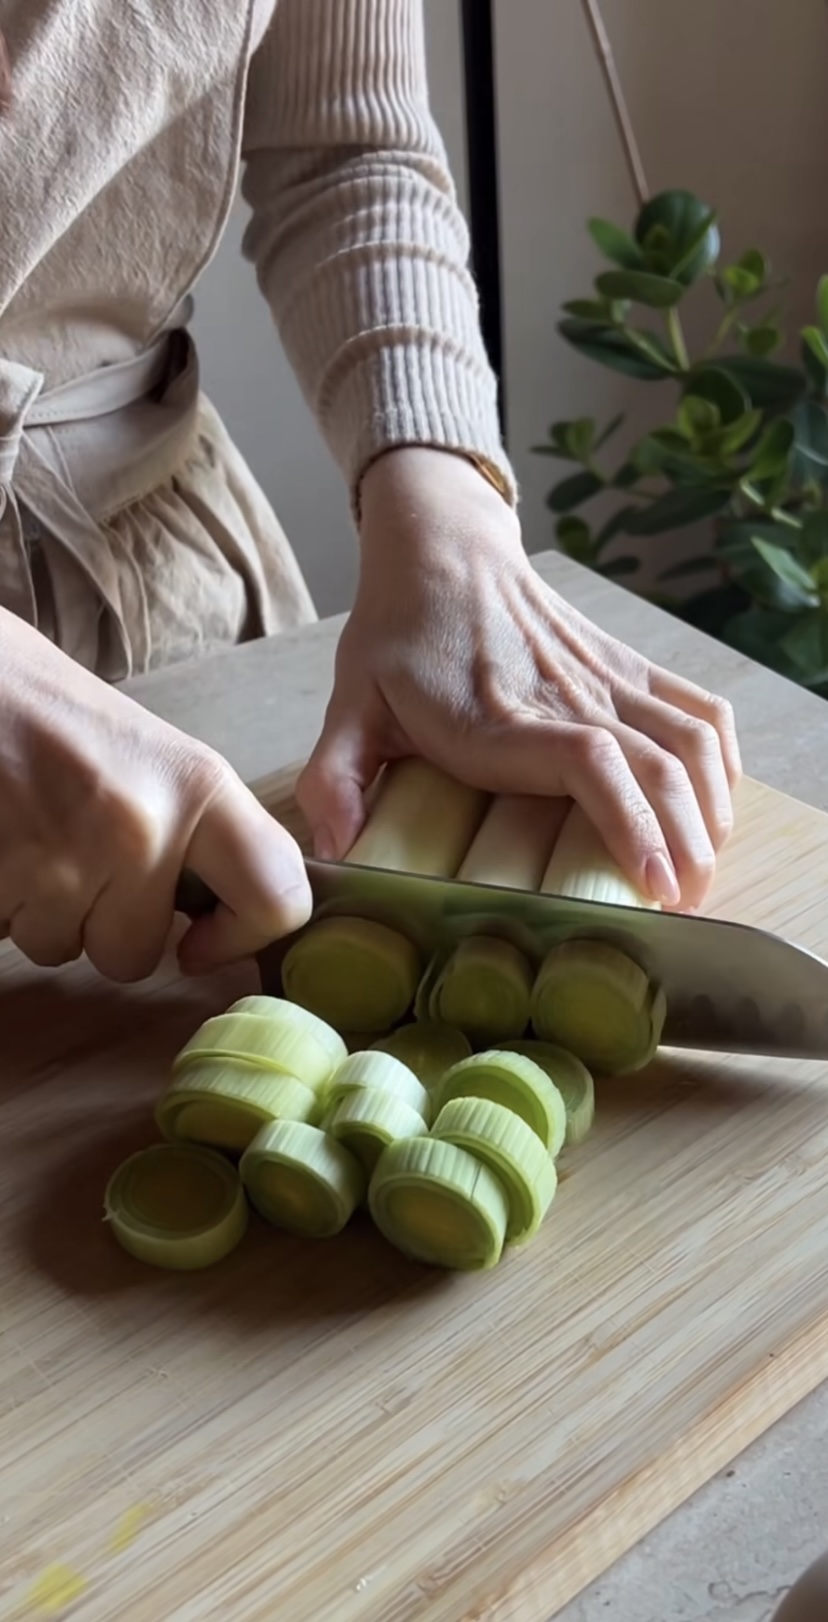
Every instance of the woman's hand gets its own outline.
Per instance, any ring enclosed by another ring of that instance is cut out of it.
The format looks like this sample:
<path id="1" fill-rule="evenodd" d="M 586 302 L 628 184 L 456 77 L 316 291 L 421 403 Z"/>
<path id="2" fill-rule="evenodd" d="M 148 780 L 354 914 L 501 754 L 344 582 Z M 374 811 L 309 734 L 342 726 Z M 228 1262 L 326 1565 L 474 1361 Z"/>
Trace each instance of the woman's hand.
<path id="1" fill-rule="evenodd" d="M 79 667 L 16 617 L 0 609 L 0 683 L 3 723 L 0 733 L 0 927 L 33 962 L 54 967 L 85 953 L 101 973 L 117 981 L 139 980 L 153 972 L 164 950 L 173 923 L 175 890 L 183 867 L 193 870 L 219 898 L 218 909 L 191 925 L 178 950 L 184 970 L 202 972 L 248 955 L 307 921 L 312 903 L 302 858 L 292 838 L 266 813 L 222 759 Z"/>
<path id="2" fill-rule="evenodd" d="M 522 549 L 518 519 L 468 461 L 439 451 L 407 449 L 388 453 L 371 466 L 362 484 L 362 570 L 357 599 L 338 648 L 335 684 L 321 738 L 299 784 L 300 803 L 314 831 L 317 855 L 344 855 L 364 820 L 363 794 L 384 762 L 413 752 L 482 789 L 571 796 L 580 803 L 627 874 L 643 892 L 668 906 L 699 907 L 711 883 L 717 854 L 732 828 L 731 794 L 741 770 L 731 706 L 652 663 L 595 627 L 542 582 Z"/>

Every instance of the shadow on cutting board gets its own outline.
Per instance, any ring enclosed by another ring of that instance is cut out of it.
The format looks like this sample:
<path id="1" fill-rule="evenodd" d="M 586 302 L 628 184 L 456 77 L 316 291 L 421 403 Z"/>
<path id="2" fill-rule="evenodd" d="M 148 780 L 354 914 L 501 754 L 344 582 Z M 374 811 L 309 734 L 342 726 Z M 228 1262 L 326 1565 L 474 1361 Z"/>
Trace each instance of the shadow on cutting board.
<path id="1" fill-rule="evenodd" d="M 29 1208 L 21 1217 L 20 1235 L 29 1262 L 63 1292 L 87 1303 L 117 1303 L 119 1322 L 133 1315 L 138 1322 L 147 1314 L 167 1320 L 197 1319 L 201 1327 L 214 1314 L 226 1325 L 237 1322 L 240 1332 L 328 1319 L 360 1318 L 406 1296 L 451 1288 L 451 1277 L 414 1265 L 385 1243 L 366 1216 L 359 1212 L 346 1231 L 330 1241 L 303 1241 L 272 1229 L 252 1211 L 249 1229 L 240 1246 L 223 1262 L 200 1273 L 172 1273 L 142 1265 L 120 1249 L 103 1220 L 103 1192 L 110 1174 L 127 1156 L 159 1139 L 144 1109 L 123 1113 L 102 1133 L 99 1118 L 89 1120 L 87 1133 L 77 1130 L 57 1165 L 30 1190 Z"/>

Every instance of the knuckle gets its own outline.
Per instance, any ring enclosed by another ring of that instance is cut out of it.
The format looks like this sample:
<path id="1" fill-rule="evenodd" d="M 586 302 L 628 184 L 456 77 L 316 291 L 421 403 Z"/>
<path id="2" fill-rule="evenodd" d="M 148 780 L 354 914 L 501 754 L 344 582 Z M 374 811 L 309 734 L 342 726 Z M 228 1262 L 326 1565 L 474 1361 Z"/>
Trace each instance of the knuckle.
<path id="1" fill-rule="evenodd" d="M 649 790 L 662 798 L 673 798 L 679 796 L 687 796 L 690 792 L 688 775 L 681 761 L 677 757 L 662 749 L 656 747 L 642 751 L 639 760 L 639 772 L 646 782 Z"/>
<path id="2" fill-rule="evenodd" d="M 568 748 L 571 756 L 575 762 L 590 773 L 603 777 L 616 774 L 622 755 L 620 744 L 612 733 L 601 725 L 588 725 L 574 728 L 568 735 Z"/>
<path id="3" fill-rule="evenodd" d="M 694 717 L 684 717 L 676 720 L 676 732 L 681 744 L 682 752 L 700 763 L 711 757 L 718 757 L 720 749 L 719 734 L 710 722 Z"/>
<path id="4" fill-rule="evenodd" d="M 734 707 L 731 702 L 720 695 L 705 692 L 704 701 L 711 723 L 718 732 L 735 733 L 736 728 Z"/>

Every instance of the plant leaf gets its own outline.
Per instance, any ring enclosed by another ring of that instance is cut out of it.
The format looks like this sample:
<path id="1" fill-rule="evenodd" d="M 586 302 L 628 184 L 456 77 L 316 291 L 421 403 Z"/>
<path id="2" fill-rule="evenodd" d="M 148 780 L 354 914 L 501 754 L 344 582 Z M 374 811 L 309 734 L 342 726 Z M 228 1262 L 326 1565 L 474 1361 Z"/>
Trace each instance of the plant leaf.
<path id="1" fill-rule="evenodd" d="M 627 525 L 627 533 L 634 535 L 645 536 L 674 530 L 713 516 L 724 509 L 730 498 L 730 492 L 726 489 L 705 487 L 698 488 L 675 489 L 656 499 L 653 503 L 637 512 Z"/>
<path id="2" fill-rule="evenodd" d="M 823 335 L 828 336 L 828 275 L 823 275 L 818 282 L 817 293 L 817 307 L 820 325 Z"/>
<path id="3" fill-rule="evenodd" d="M 681 402 L 677 415 L 677 422 L 680 431 L 692 444 L 715 432 L 721 425 L 721 416 L 718 408 L 714 403 L 693 394 L 687 394 Z"/>
<path id="4" fill-rule="evenodd" d="M 764 324 L 752 328 L 744 327 L 740 329 L 740 334 L 746 353 L 755 358 L 764 358 L 769 356 L 778 349 L 782 341 L 782 334 L 776 326 L 769 324 Z"/>
<path id="5" fill-rule="evenodd" d="M 721 366 L 740 386 L 748 397 L 752 406 L 770 413 L 781 414 L 791 409 L 806 391 L 806 380 L 803 372 L 768 359 L 756 358 L 744 355 L 729 355 L 722 358 Z M 689 384 L 693 387 L 693 375 L 691 371 Z"/>
<path id="6" fill-rule="evenodd" d="M 642 335 L 638 333 L 636 341 L 627 333 L 608 326 L 604 327 L 570 318 L 559 323 L 558 331 L 562 337 L 582 354 L 614 371 L 645 381 L 661 380 L 675 371 L 675 365 L 664 347 L 655 336 L 648 335 L 648 343 L 641 342 Z"/>
<path id="7" fill-rule="evenodd" d="M 604 488 L 602 480 L 598 476 L 587 470 L 570 476 L 559 482 L 547 496 L 546 506 L 555 513 L 565 513 L 580 506 Z"/>
<path id="8" fill-rule="evenodd" d="M 691 371 L 685 386 L 685 392 L 716 404 L 723 424 L 733 423 L 751 409 L 751 402 L 745 390 L 734 375 L 723 365 L 703 365 Z"/>
<path id="9" fill-rule="evenodd" d="M 810 611 L 795 620 L 781 640 L 780 645 L 798 671 L 808 675 L 813 679 L 824 679 L 824 673 L 828 664 L 828 614 L 820 609 Z"/>
<path id="10" fill-rule="evenodd" d="M 598 276 L 595 285 L 599 292 L 608 299 L 625 299 L 658 309 L 671 307 L 677 304 L 684 295 L 685 289 L 680 281 L 642 271 L 617 270 L 605 272 Z"/>
<path id="11" fill-rule="evenodd" d="M 594 540 L 595 556 L 599 555 L 609 543 L 619 535 L 627 532 L 628 520 L 640 510 L 635 506 L 629 505 L 616 511 L 597 533 Z"/>
<path id="12" fill-rule="evenodd" d="M 802 338 L 800 344 L 800 356 L 811 394 L 821 401 L 825 399 L 828 392 L 828 369 L 816 356 L 808 343 Z"/>
<path id="13" fill-rule="evenodd" d="M 828 367 L 828 339 L 817 326 L 806 326 L 803 330 L 802 335 L 805 342 L 823 367 Z"/>
<path id="14" fill-rule="evenodd" d="M 644 251 L 644 258 L 648 267 L 663 274 L 673 275 L 686 287 L 696 280 L 717 260 L 720 249 L 719 233 L 710 210 L 690 191 L 675 189 L 656 194 L 641 209 L 635 227 L 635 240 Z"/>
<path id="15" fill-rule="evenodd" d="M 593 560 L 593 543 L 590 528 L 581 518 L 568 515 L 560 519 L 556 527 L 556 537 L 564 552 L 575 561 L 590 565 Z"/>
<path id="16" fill-rule="evenodd" d="M 622 425 L 625 419 L 624 413 L 620 413 L 612 419 L 604 428 L 595 440 L 594 450 L 601 449 L 615 434 Z"/>
<path id="17" fill-rule="evenodd" d="M 753 538 L 753 545 L 765 563 L 783 583 L 796 601 L 804 608 L 818 605 L 819 597 L 809 572 L 798 563 L 792 553 L 757 536 Z"/>
<path id="18" fill-rule="evenodd" d="M 643 256 L 640 248 L 632 237 L 609 221 L 598 218 L 593 218 L 588 221 L 588 229 L 599 250 L 611 261 L 625 268 L 639 268 L 643 263 Z"/>
<path id="19" fill-rule="evenodd" d="M 582 320 L 606 324 L 612 315 L 609 303 L 604 300 L 574 299 L 563 304 L 562 310 L 572 316 Z"/>
<path id="20" fill-rule="evenodd" d="M 762 436 L 751 463 L 749 475 L 752 482 L 758 483 L 781 476 L 787 469 L 790 454 L 795 442 L 795 432 L 793 424 L 788 419 L 779 419 L 771 424 Z"/>
<path id="21" fill-rule="evenodd" d="M 673 565 L 660 572 L 658 577 L 660 581 L 684 578 L 717 570 L 717 561 L 714 555 L 710 554 L 692 556 Z"/>

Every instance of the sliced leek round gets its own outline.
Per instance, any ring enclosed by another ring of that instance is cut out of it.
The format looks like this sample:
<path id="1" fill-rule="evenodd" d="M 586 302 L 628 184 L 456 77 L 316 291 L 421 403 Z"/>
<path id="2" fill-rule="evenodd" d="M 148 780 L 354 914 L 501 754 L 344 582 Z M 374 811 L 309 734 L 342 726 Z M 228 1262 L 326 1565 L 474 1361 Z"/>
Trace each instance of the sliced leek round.
<path id="1" fill-rule="evenodd" d="M 327 1129 L 338 1142 L 343 1143 L 360 1162 L 368 1178 L 372 1175 L 383 1149 L 389 1144 L 402 1139 L 420 1136 L 427 1132 L 426 1123 L 421 1114 L 399 1098 L 378 1089 L 360 1088 L 351 1090 L 329 1111 Z"/>
<path id="2" fill-rule="evenodd" d="M 416 1261 L 449 1269 L 470 1271 L 494 1268 L 502 1253 L 509 1213 L 507 1194 L 500 1180 L 474 1156 L 452 1145 L 429 1136 L 396 1141 L 383 1151 L 369 1186 L 369 1208 L 375 1224 L 391 1244 Z"/>
<path id="3" fill-rule="evenodd" d="M 558 1180 L 554 1162 L 536 1133 L 514 1112 L 502 1105 L 473 1098 L 456 1098 L 444 1105 L 432 1129 L 432 1136 L 467 1151 L 485 1164 L 499 1179 L 507 1194 L 510 1209 L 505 1242 L 516 1244 L 527 1242 L 538 1230 L 555 1195 Z"/>
<path id="4" fill-rule="evenodd" d="M 334 1106 L 350 1092 L 367 1088 L 380 1091 L 409 1107 L 420 1115 L 427 1124 L 430 1117 L 430 1102 L 428 1092 L 410 1069 L 402 1061 L 387 1053 L 368 1049 L 350 1055 L 336 1071 L 328 1089 L 327 1106 Z"/>
<path id="5" fill-rule="evenodd" d="M 540 1066 L 554 1083 L 562 1095 L 566 1111 L 566 1143 L 574 1145 L 583 1141 L 589 1133 L 594 1119 L 595 1103 L 593 1078 L 587 1067 L 573 1054 L 555 1044 L 528 1039 L 498 1044 L 502 1049 L 527 1057 Z"/>
<path id="6" fill-rule="evenodd" d="M 441 969 L 431 988 L 428 1001 L 428 1013 L 431 1019 L 444 1022 L 461 1030 L 478 1046 L 521 1036 L 529 1024 L 533 971 L 525 956 L 511 942 L 491 937 L 475 936 L 460 941 Z"/>
<path id="7" fill-rule="evenodd" d="M 282 999 L 273 999 L 273 1011 L 267 1014 L 237 1008 L 205 1021 L 173 1061 L 173 1075 L 190 1064 L 208 1057 L 254 1061 L 257 1068 L 266 1067 L 297 1078 L 312 1088 L 324 1087 L 338 1064 L 348 1055 L 346 1045 L 336 1031 L 304 1009 Z"/>
<path id="8" fill-rule="evenodd" d="M 289 949 L 282 963 L 282 987 L 286 997 L 339 1029 L 378 1034 L 386 1032 L 406 1014 L 414 998 L 420 974 L 419 954 L 410 940 L 385 925 L 358 917 L 326 917 L 311 924 Z"/>
<path id="9" fill-rule="evenodd" d="M 374 1042 L 372 1048 L 392 1055 L 405 1064 L 428 1090 L 432 1089 L 450 1067 L 472 1053 L 471 1043 L 461 1031 L 439 1022 L 424 1020 L 402 1025 L 388 1035 Z"/>
<path id="10" fill-rule="evenodd" d="M 268 1069 L 257 1070 L 231 1061 L 206 1059 L 199 1064 L 192 1063 L 178 1073 L 156 1106 L 155 1119 L 163 1135 L 170 1141 L 195 1141 L 229 1151 L 244 1151 L 266 1121 L 281 1119 L 314 1122 L 320 1111 L 319 1095 L 297 1079 Z"/>
<path id="11" fill-rule="evenodd" d="M 540 1039 L 564 1046 L 597 1074 L 620 1075 L 640 1069 L 652 1059 L 658 1047 L 666 1015 L 666 1002 L 662 991 L 650 981 L 644 970 L 624 953 L 602 941 L 572 940 L 553 947 L 546 955 L 537 974 L 532 997 L 532 1028 Z"/>
<path id="12" fill-rule="evenodd" d="M 134 1257 L 147 1264 L 175 1270 L 198 1270 L 219 1262 L 239 1244 L 248 1226 L 248 1209 L 241 1182 L 235 1169 L 218 1153 L 196 1145 L 161 1144 L 132 1155 L 115 1171 L 107 1186 L 104 1199 L 106 1219 L 117 1242 Z"/>
<path id="13" fill-rule="evenodd" d="M 264 1218 L 278 1228 L 305 1237 L 325 1238 L 334 1236 L 344 1228 L 365 1193 L 366 1181 L 360 1164 L 347 1148 L 321 1129 L 305 1123 L 279 1121 L 263 1127 L 242 1158 L 239 1172 L 252 1204 Z"/>
<path id="14" fill-rule="evenodd" d="M 438 1112 L 446 1103 L 455 1098 L 470 1097 L 491 1101 L 512 1110 L 535 1132 L 552 1158 L 556 1158 L 565 1140 L 566 1114 L 564 1102 L 559 1090 L 540 1066 L 523 1056 L 500 1050 L 492 1050 L 461 1061 L 446 1073 L 436 1091 L 435 1107 Z"/>

